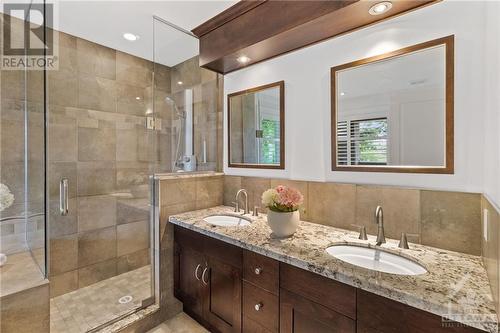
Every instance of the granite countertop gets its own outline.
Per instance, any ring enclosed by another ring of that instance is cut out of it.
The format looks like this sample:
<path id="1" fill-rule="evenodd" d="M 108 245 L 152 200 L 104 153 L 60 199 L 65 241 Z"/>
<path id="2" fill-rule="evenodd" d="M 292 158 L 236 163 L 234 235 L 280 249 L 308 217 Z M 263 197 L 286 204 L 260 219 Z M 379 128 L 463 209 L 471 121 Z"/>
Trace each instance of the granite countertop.
<path id="1" fill-rule="evenodd" d="M 251 225 L 243 227 L 222 227 L 210 225 L 202 220 L 208 215 L 233 213 L 233 207 L 220 206 L 186 213 L 169 217 L 169 222 L 240 247 L 347 284 L 373 293 L 488 332 L 498 332 L 497 317 L 488 279 L 480 257 L 411 243 L 409 251 L 397 248 L 398 241 L 389 239 L 381 246 L 387 251 L 400 254 L 421 264 L 427 269 L 428 273 L 416 276 L 406 276 L 377 272 L 349 264 L 333 257 L 326 253 L 325 249 L 333 244 L 346 243 L 354 243 L 372 247 L 375 242 L 375 237 L 370 235 L 368 241 L 358 240 L 358 233 L 322 225 L 302 221 L 297 231 L 292 237 L 284 239 L 270 238 L 271 231 L 266 222 L 266 217 L 263 213 L 258 217 L 248 217 L 253 220 Z"/>
<path id="2" fill-rule="evenodd" d="M 158 173 L 154 175 L 154 178 L 158 180 L 165 180 L 183 178 L 194 178 L 212 176 L 220 176 L 224 175 L 224 173 L 212 171 L 195 171 L 193 172 L 186 172 L 164 173 Z"/>

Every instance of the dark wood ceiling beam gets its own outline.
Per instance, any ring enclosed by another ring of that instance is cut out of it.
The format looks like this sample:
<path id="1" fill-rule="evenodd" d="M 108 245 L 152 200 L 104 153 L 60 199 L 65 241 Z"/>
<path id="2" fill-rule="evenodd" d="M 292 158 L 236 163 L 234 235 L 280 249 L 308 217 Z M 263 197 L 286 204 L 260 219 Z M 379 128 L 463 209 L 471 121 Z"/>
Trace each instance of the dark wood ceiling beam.
<path id="1" fill-rule="evenodd" d="M 435 0 L 404 0 L 392 1 L 393 6 L 391 10 L 381 15 L 373 16 L 368 13 L 369 7 L 381 1 L 351 0 L 321 1 L 276 1 L 271 0 L 258 2 L 248 1 L 242 1 L 192 31 L 200 37 L 200 65 L 204 67 L 224 74 L 333 37 L 343 34 L 436 2 Z M 251 59 L 249 63 L 242 65 L 235 59 L 244 54 Z M 237 12 L 233 7 L 238 6 L 242 12 L 239 16 Z"/>

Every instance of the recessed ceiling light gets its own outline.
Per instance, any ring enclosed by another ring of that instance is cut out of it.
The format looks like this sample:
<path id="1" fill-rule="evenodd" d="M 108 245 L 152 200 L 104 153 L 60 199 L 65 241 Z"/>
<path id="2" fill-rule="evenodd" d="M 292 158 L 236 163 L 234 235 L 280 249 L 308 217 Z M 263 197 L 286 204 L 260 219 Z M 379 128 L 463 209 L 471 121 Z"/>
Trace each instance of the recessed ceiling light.
<path id="1" fill-rule="evenodd" d="M 141 97 L 138 96 L 134 99 L 138 100 L 141 100 Z"/>
<path id="2" fill-rule="evenodd" d="M 346 93 L 342 92 L 341 91 L 340 96 L 344 96 L 345 94 Z"/>
<path id="3" fill-rule="evenodd" d="M 136 35 L 131 33 L 124 33 L 123 36 L 126 40 L 131 41 L 135 41 L 140 38 Z"/>
<path id="4" fill-rule="evenodd" d="M 250 58 L 244 55 L 243 55 L 239 57 L 238 56 L 237 61 L 240 63 L 244 64 L 249 62 L 250 60 Z"/>
<path id="5" fill-rule="evenodd" d="M 369 14 L 374 15 L 378 15 L 382 14 L 386 12 L 392 8 L 392 3 L 388 1 L 383 1 L 385 2 L 381 2 L 374 5 L 369 9 Z"/>
<path id="6" fill-rule="evenodd" d="M 178 85 L 182 85 L 184 83 L 182 81 L 178 81 L 177 83 Z"/>

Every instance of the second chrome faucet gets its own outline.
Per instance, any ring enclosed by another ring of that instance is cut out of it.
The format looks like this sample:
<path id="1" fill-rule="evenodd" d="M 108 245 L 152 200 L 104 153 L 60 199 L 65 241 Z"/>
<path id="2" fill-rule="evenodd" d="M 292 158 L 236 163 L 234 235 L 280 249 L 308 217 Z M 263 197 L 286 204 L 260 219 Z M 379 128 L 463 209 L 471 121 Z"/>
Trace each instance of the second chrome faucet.
<path id="1" fill-rule="evenodd" d="M 386 243 L 385 234 L 384 235 L 383 215 L 383 210 L 381 206 L 377 206 L 375 212 L 375 223 L 377 223 L 378 227 L 377 237 L 376 241 L 376 245 L 379 246 L 384 243 Z"/>

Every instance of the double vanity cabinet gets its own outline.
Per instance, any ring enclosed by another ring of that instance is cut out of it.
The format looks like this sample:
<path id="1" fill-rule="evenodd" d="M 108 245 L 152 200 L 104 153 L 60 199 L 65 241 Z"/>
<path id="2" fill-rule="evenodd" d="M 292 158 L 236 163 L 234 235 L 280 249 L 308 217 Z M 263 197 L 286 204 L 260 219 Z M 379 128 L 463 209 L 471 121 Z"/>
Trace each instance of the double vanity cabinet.
<path id="1" fill-rule="evenodd" d="M 441 317 L 362 290 L 276 260 L 176 225 L 174 231 L 175 244 L 174 259 L 174 287 L 176 297 L 183 302 L 185 311 L 212 332 L 229 333 L 241 332 L 246 333 L 355 333 L 402 333 L 483 332 L 477 329 L 454 323 L 443 323 Z"/>

